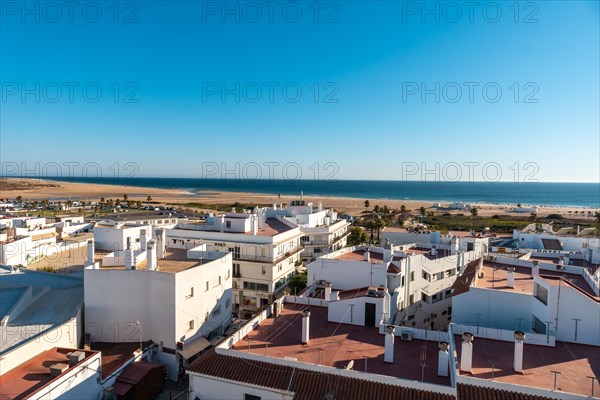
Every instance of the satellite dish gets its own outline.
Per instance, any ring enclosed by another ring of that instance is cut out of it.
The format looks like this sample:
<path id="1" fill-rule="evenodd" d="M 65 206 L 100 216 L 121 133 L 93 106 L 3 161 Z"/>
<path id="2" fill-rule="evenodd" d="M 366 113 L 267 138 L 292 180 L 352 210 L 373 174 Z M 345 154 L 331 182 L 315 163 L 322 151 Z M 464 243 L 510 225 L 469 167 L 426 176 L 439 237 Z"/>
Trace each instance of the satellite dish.
<path id="1" fill-rule="evenodd" d="M 352 370 L 354 365 L 354 360 L 351 360 L 348 364 L 345 369 L 348 370 Z"/>

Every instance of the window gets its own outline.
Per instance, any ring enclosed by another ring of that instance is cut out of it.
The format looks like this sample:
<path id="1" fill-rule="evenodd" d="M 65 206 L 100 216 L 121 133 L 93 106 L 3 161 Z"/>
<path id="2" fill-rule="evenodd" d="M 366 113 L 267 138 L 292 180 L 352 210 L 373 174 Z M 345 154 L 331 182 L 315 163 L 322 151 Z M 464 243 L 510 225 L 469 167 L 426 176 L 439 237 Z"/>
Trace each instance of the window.
<path id="1" fill-rule="evenodd" d="M 536 283 L 534 288 L 535 298 L 536 298 L 545 305 L 547 305 L 548 295 L 548 290 L 542 286 Z"/>
<path id="2" fill-rule="evenodd" d="M 314 253 L 321 253 L 321 249 L 319 248 L 315 248 L 314 251 Z"/>
<path id="3" fill-rule="evenodd" d="M 218 278 L 218 285 L 221 285 L 222 283 L 222 279 L 220 275 Z"/>
<path id="4" fill-rule="evenodd" d="M 209 289 L 209 281 L 206 281 L 206 289 L 204 290 L 208 291 Z"/>
<path id="5" fill-rule="evenodd" d="M 244 400 L 261 400 L 263 399 L 259 396 L 248 394 L 244 394 Z"/>
<path id="6" fill-rule="evenodd" d="M 231 221 L 226 221 L 226 228 L 231 228 Z"/>
<path id="7" fill-rule="evenodd" d="M 256 283 L 254 282 L 244 281 L 244 289 L 254 290 L 259 291 L 269 291 L 268 289 L 268 285 L 266 284 Z"/>
<path id="8" fill-rule="evenodd" d="M 547 327 L 545 323 L 539 319 L 534 315 L 532 315 L 532 328 L 534 332 L 541 334 L 546 334 L 546 331 Z"/>
<path id="9" fill-rule="evenodd" d="M 262 266 L 262 275 L 265 275 L 266 273 L 266 267 L 264 266 Z"/>
<path id="10" fill-rule="evenodd" d="M 411 271 L 410 276 L 410 280 L 411 282 L 414 281 L 414 271 Z"/>
<path id="11" fill-rule="evenodd" d="M 411 294 L 409 298 L 409 305 L 412 305 L 414 302 L 414 294 Z"/>
<path id="12" fill-rule="evenodd" d="M 430 276 L 427 272 L 423 271 L 422 273 L 422 277 L 423 279 L 428 281 L 430 280 Z"/>
<path id="13" fill-rule="evenodd" d="M 234 277 L 241 277 L 240 268 L 240 264 L 238 263 L 233 263 L 233 273 Z"/>
<path id="14" fill-rule="evenodd" d="M 446 271 L 446 276 L 448 277 L 453 275 L 453 270 L 451 269 L 447 270 Z"/>
<path id="15" fill-rule="evenodd" d="M 221 313 L 221 307 L 220 305 L 212 311 L 212 316 L 213 318 L 219 316 Z"/>
<path id="16" fill-rule="evenodd" d="M 303 236 L 300 238 L 301 242 L 309 242 L 309 236 Z"/>
<path id="17" fill-rule="evenodd" d="M 405 285 L 405 276 L 401 276 L 401 287 L 404 287 Z"/>
<path id="18" fill-rule="evenodd" d="M 194 320 L 190 320 L 188 323 L 188 330 L 193 330 L 194 328 Z"/>
<path id="19" fill-rule="evenodd" d="M 423 293 L 422 296 L 422 301 L 426 302 L 427 300 L 427 295 Z"/>

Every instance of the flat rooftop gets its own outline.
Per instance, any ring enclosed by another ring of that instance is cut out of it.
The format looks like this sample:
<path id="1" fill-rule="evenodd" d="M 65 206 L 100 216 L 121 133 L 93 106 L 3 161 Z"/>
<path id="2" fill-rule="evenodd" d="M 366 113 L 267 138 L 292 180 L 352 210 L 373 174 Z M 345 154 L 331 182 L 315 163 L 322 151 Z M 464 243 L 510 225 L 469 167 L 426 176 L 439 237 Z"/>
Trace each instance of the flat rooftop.
<path id="1" fill-rule="evenodd" d="M 560 391 L 587 396 L 591 395 L 592 383 L 589 376 L 600 378 L 600 351 L 598 347 L 556 341 L 556 348 L 550 347 L 524 344 L 523 373 L 515 373 L 513 369 L 513 363 L 514 343 L 494 340 L 482 339 L 476 337 L 473 342 L 473 354 L 472 373 L 470 374 L 461 371 L 460 374 L 477 378 L 497 381 L 505 383 L 521 385 L 548 390 L 554 389 L 554 375 L 551 371 L 559 371 L 560 373 L 557 378 L 557 387 Z M 459 361 L 461 356 L 461 337 L 456 335 L 455 340 Z M 599 388 L 596 381 L 595 388 L 595 395 L 598 396 Z"/>
<path id="2" fill-rule="evenodd" d="M 139 349 L 139 342 L 116 343 L 96 342 L 92 342 L 90 346 L 92 350 L 101 352 L 102 374 L 102 379 L 106 379 L 110 375 L 127 361 L 133 357 L 135 352 Z M 145 350 L 152 342 L 147 341 L 142 343 Z"/>
<path id="3" fill-rule="evenodd" d="M 275 236 L 293 229 L 295 229 L 280 221 L 274 218 L 267 218 L 262 229 L 258 228 L 256 235 L 259 236 Z M 217 232 L 221 233 L 219 225 L 203 222 L 195 224 L 186 224 L 189 225 L 195 225 L 195 228 L 191 227 L 187 227 L 181 230 L 195 230 L 209 232 Z M 232 231 L 225 228 L 222 233 L 245 235 L 252 235 L 251 230 L 243 232 L 237 231 Z M 239 215 L 245 215 L 247 219 L 250 214 L 241 214 Z M 243 218 L 241 217 L 234 217 L 237 219 Z M 175 227 L 175 230 L 182 228 Z M 227 219 L 232 217 L 226 217 Z"/>
<path id="4" fill-rule="evenodd" d="M 24 362 L 19 366 L 0 376 L 0 398 L 5 399 L 25 399 L 42 389 L 55 379 L 61 379 L 61 376 L 76 366 L 82 363 L 98 352 L 73 349 L 59 348 L 55 347 L 40 354 Z M 67 354 L 73 351 L 81 351 L 85 353 L 86 357 L 79 363 L 69 367 L 69 369 L 56 377 L 50 376 L 49 367 L 56 363 L 62 363 L 69 364 Z"/>
<path id="5" fill-rule="evenodd" d="M 219 258 L 226 253 L 214 251 L 207 252 L 212 255 L 208 258 L 198 259 L 189 259 L 187 256 L 187 250 L 183 249 L 178 249 L 168 248 L 165 252 L 165 257 L 157 260 L 157 265 L 160 272 L 178 273 L 189 269 L 207 264 Z M 124 265 L 116 266 L 103 266 L 101 263 L 100 270 L 124 270 Z M 147 260 L 144 260 L 136 266 L 136 270 L 140 270 L 147 269 Z"/>
<path id="6" fill-rule="evenodd" d="M 366 327 L 329 322 L 327 318 L 328 308 L 285 303 L 285 307 L 279 318 L 268 318 L 232 348 L 237 351 L 278 358 L 292 357 L 302 362 L 340 368 L 345 368 L 351 360 L 354 360 L 354 370 L 367 372 L 401 378 L 445 385 L 450 385 L 450 378 L 437 377 L 437 369 L 438 347 L 437 342 L 420 340 L 404 341 L 397 337 L 395 343 L 394 365 L 385 363 L 383 359 L 384 351 L 384 335 L 380 334 L 377 327 Z M 302 310 L 311 311 L 310 334 L 310 341 L 308 345 L 302 345 L 301 338 Z"/>
<path id="7" fill-rule="evenodd" d="M 510 288 L 506 286 L 508 273 L 507 266 L 499 263 L 484 262 L 482 269 L 484 275 L 482 278 L 478 278 L 475 287 L 481 288 L 510 291 L 533 294 L 533 287 L 534 281 L 531 272 L 531 268 L 523 267 L 515 267 L 514 276 L 514 288 Z M 562 271 L 555 271 L 540 269 L 540 278 L 545 276 L 558 278 L 563 277 L 560 281 L 576 288 L 597 300 L 600 300 L 586 281 L 583 276 Z M 555 279 L 547 279 L 546 281 L 558 284 L 559 280 Z"/>
<path id="8" fill-rule="evenodd" d="M 364 256 L 365 250 L 357 250 L 353 251 L 350 251 L 339 254 L 330 258 L 333 259 L 341 260 L 358 261 L 365 261 Z M 383 263 L 383 253 L 374 252 L 370 251 L 370 263 Z"/>

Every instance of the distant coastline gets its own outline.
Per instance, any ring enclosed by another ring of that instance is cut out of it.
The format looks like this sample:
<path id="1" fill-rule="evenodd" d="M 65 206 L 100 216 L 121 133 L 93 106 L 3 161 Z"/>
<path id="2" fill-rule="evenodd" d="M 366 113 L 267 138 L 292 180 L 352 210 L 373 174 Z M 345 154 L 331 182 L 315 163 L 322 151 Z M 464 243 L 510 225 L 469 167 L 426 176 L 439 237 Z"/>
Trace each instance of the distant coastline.
<path id="1" fill-rule="evenodd" d="M 514 206 L 519 203 L 523 205 L 575 208 L 598 208 L 600 204 L 600 183 L 566 183 L 530 182 L 526 183 L 502 182 L 431 182 L 409 181 L 354 181 L 336 180 L 326 181 L 304 180 L 239 180 L 179 178 L 64 178 L 49 177 L 39 179 L 68 183 L 77 183 L 118 186 L 132 188 L 143 188 L 145 194 L 149 189 L 172 190 L 198 196 L 217 196 L 222 192 L 241 192 L 267 196 L 274 195 L 299 196 L 302 191 L 305 196 L 376 200 L 382 202 L 389 201 L 434 202 L 459 202 L 505 206 Z"/>

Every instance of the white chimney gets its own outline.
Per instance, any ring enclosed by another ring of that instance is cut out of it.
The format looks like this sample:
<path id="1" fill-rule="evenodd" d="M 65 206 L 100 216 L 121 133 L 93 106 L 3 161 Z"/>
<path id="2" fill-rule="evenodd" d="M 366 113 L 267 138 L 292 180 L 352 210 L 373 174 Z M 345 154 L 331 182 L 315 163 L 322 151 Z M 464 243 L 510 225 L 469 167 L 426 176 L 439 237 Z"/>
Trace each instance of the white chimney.
<path id="1" fill-rule="evenodd" d="M 302 322 L 302 343 L 306 345 L 309 341 L 309 325 L 310 311 L 303 311 Z"/>
<path id="2" fill-rule="evenodd" d="M 523 355 L 524 345 L 525 333 L 520 331 L 515 331 L 514 334 L 515 339 L 514 360 L 513 368 L 515 372 L 519 372 L 522 373 L 523 369 Z"/>
<path id="3" fill-rule="evenodd" d="M 507 273 L 507 287 L 510 288 L 514 288 L 515 286 L 515 279 L 514 268 L 510 268 L 510 266 Z"/>
<path id="4" fill-rule="evenodd" d="M 125 269 L 127 270 L 131 270 L 135 268 L 136 263 L 134 250 L 133 249 L 132 250 L 130 245 L 129 244 L 126 250 L 125 248 L 124 257 Z"/>
<path id="5" fill-rule="evenodd" d="M 327 283 L 324 290 L 324 298 L 326 301 L 330 301 L 331 299 L 332 290 L 331 283 Z"/>
<path id="6" fill-rule="evenodd" d="M 253 235 L 257 235 L 258 227 L 258 225 L 257 216 L 253 214 L 250 218 L 251 226 L 251 230 Z"/>
<path id="7" fill-rule="evenodd" d="M 275 202 L 273 205 L 273 210 L 277 210 L 277 205 Z"/>
<path id="8" fill-rule="evenodd" d="M 157 264 L 156 252 L 155 243 L 152 239 L 147 244 L 147 269 L 150 270 L 156 270 Z"/>
<path id="9" fill-rule="evenodd" d="M 87 249 L 87 263 L 92 264 L 94 263 L 94 258 L 95 248 L 94 241 L 95 240 L 92 239 L 88 240 Z"/>
<path id="10" fill-rule="evenodd" d="M 157 243 L 157 259 L 161 259 L 165 257 L 166 247 L 166 234 L 164 229 L 157 229 L 156 231 Z"/>
<path id="11" fill-rule="evenodd" d="M 564 265 L 570 265 L 570 257 L 568 256 L 564 256 Z"/>
<path id="12" fill-rule="evenodd" d="M 333 292 L 332 292 L 330 297 L 330 301 L 338 301 L 339 299 L 339 292 L 337 291 Z"/>
<path id="13" fill-rule="evenodd" d="M 259 213 L 259 218 L 258 220 L 260 229 L 263 230 L 265 229 L 266 216 L 264 210 L 260 210 Z"/>
<path id="14" fill-rule="evenodd" d="M 472 364 L 473 346 L 472 342 L 473 340 L 473 336 L 470 332 L 466 332 L 462 334 L 463 341 L 461 347 L 461 359 L 460 370 L 466 372 L 472 372 Z"/>
<path id="15" fill-rule="evenodd" d="M 539 270 L 540 272 L 539 266 L 539 262 L 537 261 L 533 261 L 532 272 L 532 276 L 536 276 L 539 275 Z"/>
<path id="16" fill-rule="evenodd" d="M 436 256 L 437 254 L 437 249 L 435 245 L 432 245 L 431 252 L 429 253 L 433 256 Z"/>
<path id="17" fill-rule="evenodd" d="M 449 354 L 448 349 L 450 344 L 446 342 L 440 342 L 439 347 L 440 349 L 438 353 L 438 376 L 447 377 L 449 376 Z"/>
<path id="18" fill-rule="evenodd" d="M 139 250 L 145 251 L 147 248 L 147 242 L 146 229 L 142 229 L 140 232 L 140 243 L 141 249 Z"/>
<path id="19" fill-rule="evenodd" d="M 364 262 L 365 261 L 369 262 L 371 261 L 370 257 L 370 253 L 369 250 L 366 250 L 363 255 Z"/>
<path id="20" fill-rule="evenodd" d="M 225 217 L 223 213 L 219 218 L 220 224 L 220 232 L 224 232 L 225 222 Z"/>
<path id="21" fill-rule="evenodd" d="M 384 362 L 391 363 L 393 364 L 394 360 L 394 342 L 395 334 L 394 336 L 395 326 L 391 325 L 386 326 L 385 341 L 384 358 Z"/>
<path id="22" fill-rule="evenodd" d="M 318 210 L 320 213 L 323 209 L 322 203 L 320 200 L 318 203 Z"/>

